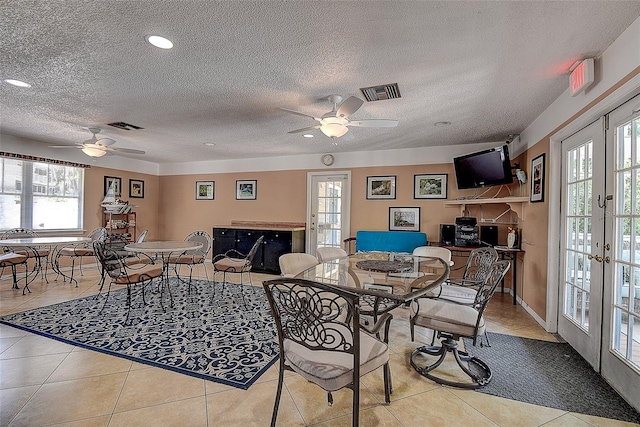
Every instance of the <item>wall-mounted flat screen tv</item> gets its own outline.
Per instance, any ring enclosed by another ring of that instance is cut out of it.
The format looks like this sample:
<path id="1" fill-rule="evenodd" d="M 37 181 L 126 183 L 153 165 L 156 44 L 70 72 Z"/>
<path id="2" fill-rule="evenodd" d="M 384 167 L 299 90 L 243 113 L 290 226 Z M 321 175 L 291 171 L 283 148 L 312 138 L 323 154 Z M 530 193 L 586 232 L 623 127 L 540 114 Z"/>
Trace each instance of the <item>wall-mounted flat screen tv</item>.
<path id="1" fill-rule="evenodd" d="M 509 184 L 513 182 L 508 146 L 503 146 L 489 149 L 459 157 L 453 159 L 457 182 L 458 189 L 467 189 Z"/>

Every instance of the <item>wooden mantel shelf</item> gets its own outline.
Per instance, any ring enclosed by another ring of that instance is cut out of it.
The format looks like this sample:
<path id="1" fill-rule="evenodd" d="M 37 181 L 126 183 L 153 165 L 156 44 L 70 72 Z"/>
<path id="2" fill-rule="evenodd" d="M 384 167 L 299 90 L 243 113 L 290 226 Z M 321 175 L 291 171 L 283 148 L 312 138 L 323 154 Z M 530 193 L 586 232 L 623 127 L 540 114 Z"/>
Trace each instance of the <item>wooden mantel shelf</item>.
<path id="1" fill-rule="evenodd" d="M 489 198 L 468 199 L 452 200 L 444 202 L 445 206 L 452 207 L 460 207 L 462 213 L 466 210 L 468 205 L 500 204 L 507 204 L 511 210 L 517 214 L 518 218 L 523 219 L 524 204 L 529 202 L 529 197 L 526 196 L 522 197 L 511 196 L 513 197 Z"/>

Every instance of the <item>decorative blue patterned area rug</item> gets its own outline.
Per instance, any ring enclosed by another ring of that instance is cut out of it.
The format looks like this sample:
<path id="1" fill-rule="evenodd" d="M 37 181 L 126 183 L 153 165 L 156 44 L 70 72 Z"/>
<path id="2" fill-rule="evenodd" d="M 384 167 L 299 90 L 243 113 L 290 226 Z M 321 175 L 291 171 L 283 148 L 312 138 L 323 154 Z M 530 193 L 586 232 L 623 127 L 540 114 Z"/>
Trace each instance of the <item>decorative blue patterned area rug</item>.
<path id="1" fill-rule="evenodd" d="M 127 312 L 126 303 L 126 289 L 112 290 L 104 310 L 100 313 L 106 294 L 78 299 L 2 317 L 0 322 L 8 325 L 74 345 L 239 388 L 247 390 L 278 358 L 278 345 L 276 328 L 262 287 L 241 286 L 227 283 L 223 292 L 221 283 L 217 283 L 215 297 L 210 304 L 213 282 L 194 279 L 189 295 L 185 284 L 172 277 L 170 284 L 174 302 L 173 308 L 169 307 L 168 294 L 164 295 L 165 313 L 161 308 L 160 293 L 155 292 L 155 284 L 145 290 L 146 305 L 142 304 L 141 294 L 137 290 L 133 293 L 129 325 L 124 325 Z"/>

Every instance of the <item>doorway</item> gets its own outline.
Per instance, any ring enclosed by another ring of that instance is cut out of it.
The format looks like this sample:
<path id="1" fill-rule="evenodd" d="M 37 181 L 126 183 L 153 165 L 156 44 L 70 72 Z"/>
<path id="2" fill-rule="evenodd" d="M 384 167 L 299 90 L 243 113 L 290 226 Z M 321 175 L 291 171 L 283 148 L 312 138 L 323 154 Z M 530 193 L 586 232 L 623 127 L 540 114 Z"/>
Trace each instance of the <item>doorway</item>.
<path id="1" fill-rule="evenodd" d="M 605 234 L 611 242 L 610 261 L 604 263 L 603 328 L 601 373 L 636 409 L 640 409 L 640 394 L 637 389 L 640 382 L 640 95 L 609 113 L 608 119 L 609 123 L 606 135 L 607 150 L 606 161 L 607 178 L 606 193 L 612 199 L 607 201 L 607 214 L 610 218 L 606 221 Z"/>
<path id="2" fill-rule="evenodd" d="M 307 239 L 306 252 L 315 256 L 317 247 L 342 247 L 344 239 L 348 237 L 350 232 L 350 184 L 351 174 L 349 170 L 345 172 L 321 173 L 312 172 L 308 173 L 307 182 L 307 209 L 306 232 Z"/>
<path id="3" fill-rule="evenodd" d="M 558 333 L 568 342 L 628 401 L 636 408 L 640 408 L 640 395 L 636 392 L 640 380 L 640 97 L 636 96 L 597 121 L 562 141 L 561 232 L 558 319 Z"/>
<path id="4" fill-rule="evenodd" d="M 563 172 L 562 177 L 561 210 L 562 214 L 561 231 L 562 238 L 560 264 L 561 274 L 558 325 L 558 333 L 578 351 L 595 369 L 599 371 L 601 330 L 603 281 L 602 256 L 604 241 L 604 212 L 601 207 L 605 196 L 604 154 L 605 150 L 603 124 L 602 118 L 562 141 Z"/>

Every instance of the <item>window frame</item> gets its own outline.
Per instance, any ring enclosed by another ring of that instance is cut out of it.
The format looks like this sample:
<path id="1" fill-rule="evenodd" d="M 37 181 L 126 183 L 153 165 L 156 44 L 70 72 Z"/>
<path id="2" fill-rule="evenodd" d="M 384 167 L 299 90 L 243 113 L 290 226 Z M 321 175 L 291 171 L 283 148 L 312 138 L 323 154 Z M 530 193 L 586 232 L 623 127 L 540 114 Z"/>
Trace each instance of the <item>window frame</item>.
<path id="1" fill-rule="evenodd" d="M 75 165 L 61 164 L 17 158 L 13 158 L 0 156 L 0 196 L 18 196 L 20 200 L 20 224 L 17 228 L 31 229 L 42 234 L 60 231 L 73 232 L 83 231 L 84 193 L 84 168 Z M 51 197 L 67 199 L 77 199 L 77 213 L 76 226 L 68 228 L 39 228 L 34 226 L 34 199 Z M 21 180 L 16 180 L 16 191 L 5 191 L 6 174 L 6 161 L 22 162 Z M 63 184 L 61 194 L 51 194 L 52 168 L 64 168 Z M 78 189 L 70 195 L 68 189 L 68 168 L 77 171 Z M 45 192 L 34 192 L 34 186 L 39 186 Z M 37 172 L 44 179 L 32 179 Z M 0 230 L 6 230 L 17 227 L 7 227 Z"/>

